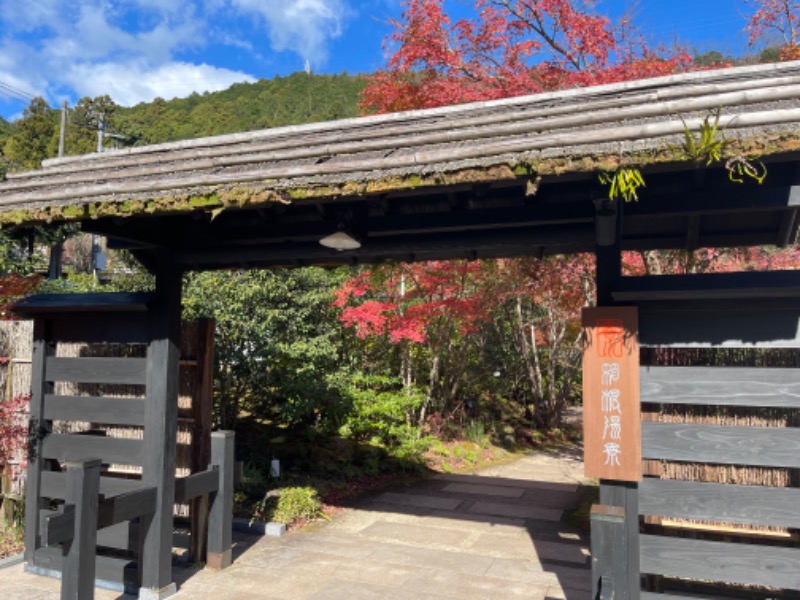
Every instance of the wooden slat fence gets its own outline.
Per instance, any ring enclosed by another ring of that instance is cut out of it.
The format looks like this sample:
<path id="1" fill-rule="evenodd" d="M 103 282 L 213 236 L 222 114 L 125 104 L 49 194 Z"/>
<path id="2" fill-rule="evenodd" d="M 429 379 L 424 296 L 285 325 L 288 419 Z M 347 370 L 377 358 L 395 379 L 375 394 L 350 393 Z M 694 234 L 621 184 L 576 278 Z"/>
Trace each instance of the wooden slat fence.
<path id="1" fill-rule="evenodd" d="M 644 532 L 639 537 L 640 573 L 646 576 L 646 589 L 640 597 L 653 600 L 689 597 L 717 598 L 722 594 L 743 598 L 800 598 L 800 546 L 796 532 L 800 527 L 800 494 L 796 474 L 800 466 L 800 430 L 797 417 L 800 406 L 800 371 L 795 368 L 708 366 L 662 366 L 655 364 L 641 367 L 642 449 L 646 475 L 639 487 L 638 510 Z M 718 331 L 719 338 L 736 338 L 736 333 L 712 323 L 705 329 Z M 670 339 L 660 326 L 655 337 L 656 345 Z M 769 347 L 768 339 L 763 336 L 751 346 Z M 643 342 L 648 342 L 646 310 Z M 786 348 L 787 335 L 775 347 Z M 741 349 L 741 353 L 765 351 Z M 686 331 L 676 337 L 687 338 Z"/>
<path id="2" fill-rule="evenodd" d="M 54 321 L 50 334 L 60 339 L 46 365 L 45 377 L 53 382 L 53 393 L 45 394 L 42 419 L 53 422 L 53 434 L 48 437 L 44 449 L 46 459 L 65 460 L 69 446 L 72 458 L 103 456 L 106 461 L 100 481 L 101 494 L 114 495 L 137 488 L 141 471 L 144 417 L 145 346 L 146 321 L 135 315 L 123 323 L 101 314 L 90 325 L 79 318 Z M 213 346 L 214 324 L 209 320 L 183 322 L 182 330 L 177 462 L 176 477 L 183 477 L 206 470 L 210 460 L 210 433 L 212 425 Z M 1 321 L 0 326 L 0 346 L 8 361 L 0 367 L 0 384 L 5 400 L 31 390 L 32 321 Z M 192 556 L 204 556 L 207 499 L 203 497 L 185 502 L 176 502 L 175 516 L 190 520 Z M 62 473 L 44 471 L 41 484 L 43 495 L 62 502 L 66 483 Z M 9 501 L 3 503 L 3 512 L 8 518 L 12 515 L 24 484 L 24 478 L 12 481 L 5 479 Z M 100 541 L 110 539 L 102 530 L 97 534 Z M 102 344 L 98 341 L 110 339 L 119 343 Z M 93 343 L 75 341 L 88 337 Z"/>
<path id="3" fill-rule="evenodd" d="M 641 359 L 640 384 L 643 479 L 638 483 L 601 482 L 601 503 L 592 510 L 593 597 L 654 600 L 741 598 L 756 599 L 800 598 L 800 271 L 620 278 L 610 293 L 613 302 L 638 306 Z"/>

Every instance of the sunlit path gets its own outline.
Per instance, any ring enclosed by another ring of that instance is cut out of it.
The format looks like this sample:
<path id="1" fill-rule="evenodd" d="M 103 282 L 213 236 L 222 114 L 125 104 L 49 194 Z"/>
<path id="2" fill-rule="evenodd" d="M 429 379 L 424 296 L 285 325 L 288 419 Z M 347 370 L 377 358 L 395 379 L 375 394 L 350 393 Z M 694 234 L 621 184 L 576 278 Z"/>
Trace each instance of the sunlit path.
<path id="1" fill-rule="evenodd" d="M 331 523 L 316 525 L 280 538 L 263 538 L 238 534 L 233 565 L 222 573 L 188 568 L 175 572 L 180 585 L 176 598 L 227 600 L 251 598 L 303 598 L 324 600 L 370 598 L 413 599 L 457 598 L 462 599 L 584 599 L 590 594 L 588 536 L 561 521 L 562 514 L 577 505 L 581 500 L 582 466 L 574 453 L 537 453 L 472 475 L 444 475 L 410 486 L 381 493 L 348 509 Z M 59 597 L 57 581 L 22 573 L 21 564 L 0 571 L 0 593 L 8 597 L 46 599 Z M 98 590 L 98 599 L 120 598 L 119 594 Z"/>

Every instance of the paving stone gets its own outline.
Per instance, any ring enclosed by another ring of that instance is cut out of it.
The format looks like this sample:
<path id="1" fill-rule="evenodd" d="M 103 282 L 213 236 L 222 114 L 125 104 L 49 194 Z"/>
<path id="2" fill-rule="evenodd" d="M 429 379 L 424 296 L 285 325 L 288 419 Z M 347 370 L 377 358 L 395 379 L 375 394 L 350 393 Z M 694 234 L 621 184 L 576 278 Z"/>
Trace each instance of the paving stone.
<path id="1" fill-rule="evenodd" d="M 458 573 L 481 574 L 485 573 L 493 562 L 492 558 L 484 555 L 444 550 L 408 547 L 397 544 L 384 544 L 371 555 L 371 559 L 375 561 L 401 564 L 413 566 L 419 568 L 432 568 L 452 571 Z"/>
<path id="2" fill-rule="evenodd" d="M 377 522 L 362 530 L 361 534 L 368 537 L 384 539 L 396 543 L 412 544 L 430 548 L 451 547 L 461 547 L 471 536 L 471 532 L 453 528 L 449 529 L 428 527 L 398 523 Z"/>
<path id="3" fill-rule="evenodd" d="M 525 519 L 490 515 L 471 514 L 466 512 L 444 511 L 434 511 L 428 516 L 424 517 L 421 521 L 426 524 L 430 523 L 433 527 L 443 523 L 465 521 L 464 527 L 469 527 L 481 531 L 511 532 L 518 533 L 523 530 L 526 524 Z"/>
<path id="4" fill-rule="evenodd" d="M 589 569 L 570 568 L 559 565 L 545 565 L 533 560 L 496 559 L 486 573 L 487 576 L 536 584 L 548 584 L 553 588 L 567 587 L 573 589 L 580 589 L 586 591 L 591 591 L 591 578 Z"/>
<path id="5" fill-rule="evenodd" d="M 461 600 L 506 600 L 511 599 L 544 600 L 549 585 L 535 586 L 528 583 L 513 581 L 471 574 L 462 574 L 444 570 L 424 569 L 408 580 L 404 587 L 407 591 L 416 592 L 427 597 L 431 593 Z"/>
<path id="6" fill-rule="evenodd" d="M 539 561 L 533 560 L 509 559 L 495 559 L 485 575 L 506 580 L 510 580 L 529 583 L 539 585 L 551 586 L 558 585 L 558 579 L 555 573 L 545 570 Z"/>
<path id="7" fill-rule="evenodd" d="M 439 480 L 465 484 L 469 483 L 473 484 L 499 486 L 537 490 L 546 490 L 561 491 L 569 493 L 575 493 L 579 487 L 578 483 L 572 482 L 556 482 L 543 480 L 541 481 L 532 480 L 528 478 L 520 478 L 500 477 L 488 474 L 493 472 L 498 474 L 501 467 L 495 467 L 496 471 L 489 471 L 485 474 L 470 474 L 466 475 L 456 474 L 442 474 L 435 476 L 434 480 Z"/>
<path id="8" fill-rule="evenodd" d="M 544 508 L 533 505 L 517 505 L 505 503 L 491 502 L 476 502 L 468 509 L 470 513 L 477 514 L 494 515 L 527 519 L 532 519 L 548 521 L 558 521 L 561 519 L 562 511 L 558 509 L 548 508 Z"/>
<path id="9" fill-rule="evenodd" d="M 525 490 L 521 499 L 530 504 L 545 507 L 555 507 L 563 509 L 570 509 L 579 505 L 583 497 L 581 493 L 567 492 L 560 490 Z"/>
<path id="10" fill-rule="evenodd" d="M 454 493 L 479 495 L 503 497 L 510 498 L 521 498 L 525 490 L 518 487 L 511 487 L 494 485 L 461 483 L 452 483 L 445 486 L 442 490 L 443 492 Z"/>
<path id="11" fill-rule="evenodd" d="M 377 501 L 385 503 L 406 506 L 444 510 L 454 510 L 462 503 L 462 499 L 445 498 L 404 493 L 396 493 L 388 492 L 378 496 Z"/>
<path id="12" fill-rule="evenodd" d="M 551 542 L 536 541 L 529 538 L 511 538 L 494 534 L 483 534 L 476 538 L 470 547 L 471 550 L 483 552 L 488 555 L 500 558 L 527 559 L 532 559 L 569 562 L 581 565 L 587 564 L 587 557 L 582 547 L 575 544 L 562 544 Z"/>
<path id="13" fill-rule="evenodd" d="M 580 569 L 567 567 L 559 565 L 548 566 L 558 577 L 561 588 L 577 591 L 591 592 L 592 587 L 591 574 L 591 570 L 587 568 Z"/>
<path id="14" fill-rule="evenodd" d="M 536 541 L 535 545 L 537 553 L 540 558 L 545 560 L 569 562 L 579 564 L 588 564 L 590 553 L 587 547 L 570 543 L 563 543 L 544 541 Z"/>
<path id="15" fill-rule="evenodd" d="M 349 559 L 363 559 L 369 556 L 373 552 L 375 548 L 374 544 L 364 543 L 367 541 L 362 539 L 342 536 L 319 535 L 305 541 L 305 550 L 297 556 L 302 559 L 310 546 L 316 552 L 329 554 L 348 558 Z"/>
<path id="16" fill-rule="evenodd" d="M 380 600 L 517 600 L 584 600 L 589 596 L 591 579 L 585 536 L 558 520 L 562 509 L 579 500 L 578 484 L 583 481 L 580 463 L 568 458 L 535 453 L 511 464 L 501 465 L 479 474 L 463 475 L 448 474 L 402 490 L 384 493 L 338 515 L 332 523 L 324 523 L 277 538 L 261 537 L 234 532 L 234 564 L 221 572 L 176 567 L 174 577 L 180 588 L 175 600 L 287 600 L 302 599 L 325 600 L 374 598 Z M 60 595 L 59 581 L 23 573 L 21 564 L 0 570 L 0 594 L 8 599 L 57 600 Z M 96 591 L 98 600 L 123 600 L 116 592 Z"/>
<path id="17" fill-rule="evenodd" d="M 591 589 L 584 589 L 568 588 L 557 586 L 555 586 L 547 590 L 547 595 L 545 600 L 587 600 L 591 595 Z"/>
<path id="18" fill-rule="evenodd" d="M 477 553 L 497 558 L 529 560 L 538 559 L 538 555 L 535 544 L 531 538 L 527 536 L 513 537 L 491 534 L 482 534 L 473 540 L 472 544 L 468 550 Z"/>
<path id="19" fill-rule="evenodd" d="M 308 597 L 308 600 L 380 600 L 384 599 L 401 600 L 418 600 L 419 596 L 410 591 L 373 583 L 360 583 L 356 588 L 351 581 L 336 578 L 328 582 L 324 587 Z"/>
<path id="20" fill-rule="evenodd" d="M 394 563 L 371 560 L 361 560 L 355 561 L 337 557 L 327 557 L 328 559 L 333 558 L 335 563 L 333 573 L 336 579 L 359 583 L 373 584 L 382 586 L 399 587 L 416 571 L 416 567 Z M 312 569 L 315 564 L 315 556 L 310 554 L 307 560 Z"/>

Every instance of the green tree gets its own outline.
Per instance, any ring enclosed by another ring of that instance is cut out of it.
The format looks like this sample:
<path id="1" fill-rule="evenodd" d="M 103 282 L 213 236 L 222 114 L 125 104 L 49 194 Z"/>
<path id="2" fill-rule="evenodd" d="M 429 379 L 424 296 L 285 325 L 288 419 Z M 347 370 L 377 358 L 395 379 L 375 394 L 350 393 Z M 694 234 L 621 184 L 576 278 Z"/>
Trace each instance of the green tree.
<path id="1" fill-rule="evenodd" d="M 23 118 L 15 124 L 14 132 L 7 141 L 4 152 L 11 164 L 12 168 L 33 169 L 40 168 L 42 160 L 54 156 L 53 144 L 54 136 L 58 136 L 58 131 L 56 117 L 49 105 L 43 98 L 37 96 L 23 112 Z"/>
<path id="2" fill-rule="evenodd" d="M 117 124 L 116 114 L 119 106 L 107 95 L 102 95 L 94 98 L 86 97 L 81 98 L 75 106 L 69 112 L 69 116 L 65 138 L 65 154 L 72 155 L 88 154 L 96 151 L 98 131 L 104 120 L 107 131 L 115 131 Z"/>
<path id="3" fill-rule="evenodd" d="M 332 306 L 333 290 L 342 280 L 341 273 L 317 268 L 272 271 L 262 270 L 196 273 L 187 277 L 184 296 L 184 318 L 213 317 L 216 321 L 216 371 L 215 402 L 222 427 L 232 427 L 240 410 L 266 417 L 270 416 L 286 424 L 304 423 L 321 425 L 335 422 L 340 399 L 337 375 L 342 366 L 343 335 Z"/>
<path id="4" fill-rule="evenodd" d="M 716 67 L 718 68 L 735 62 L 733 57 L 724 55 L 720 52 L 716 50 L 713 50 L 700 54 L 695 53 L 693 60 L 695 65 L 702 68 Z"/>

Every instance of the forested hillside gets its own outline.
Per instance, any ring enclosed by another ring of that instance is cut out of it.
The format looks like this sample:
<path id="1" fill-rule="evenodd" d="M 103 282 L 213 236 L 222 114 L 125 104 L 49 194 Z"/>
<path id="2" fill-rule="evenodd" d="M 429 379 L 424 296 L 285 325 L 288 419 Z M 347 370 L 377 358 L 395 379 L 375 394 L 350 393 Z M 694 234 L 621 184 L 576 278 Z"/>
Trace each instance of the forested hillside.
<path id="1" fill-rule="evenodd" d="M 117 106 L 110 97 L 83 98 L 69 110 L 65 149 L 67 155 L 84 154 L 96 150 L 99 115 L 105 119 L 108 135 L 105 140 L 106 147 L 119 147 L 150 144 L 288 125 L 338 119 L 357 116 L 359 97 L 365 85 L 363 77 L 344 74 L 334 75 L 316 75 L 299 72 L 289 76 L 234 85 L 223 91 L 167 100 L 160 98 L 131 107 Z M 0 156 L 5 170 L 35 168 L 43 159 L 56 156 L 58 149 L 60 111 L 39 98 L 23 111 L 23 118 L 11 123 L 0 118 Z"/>
<path id="2" fill-rule="evenodd" d="M 168 101 L 158 98 L 152 102 L 118 110 L 117 127 L 126 137 L 129 143 L 145 144 L 296 124 L 338 119 L 357 116 L 359 95 L 365 84 L 360 77 L 345 75 L 308 75 L 302 71 L 289 76 L 249 83 L 236 84 L 221 92 L 197 94 L 185 98 Z"/>

